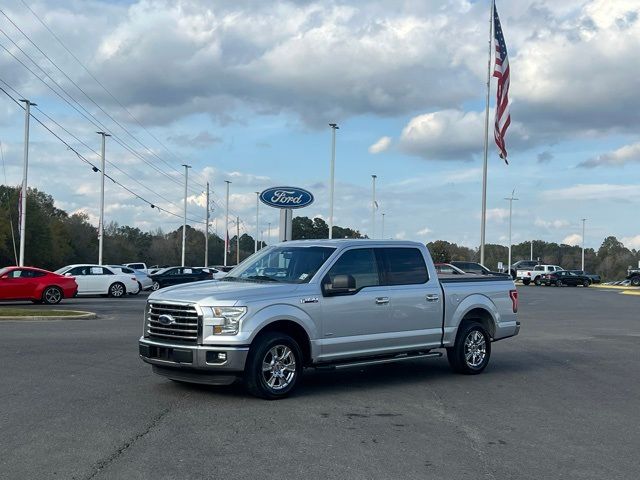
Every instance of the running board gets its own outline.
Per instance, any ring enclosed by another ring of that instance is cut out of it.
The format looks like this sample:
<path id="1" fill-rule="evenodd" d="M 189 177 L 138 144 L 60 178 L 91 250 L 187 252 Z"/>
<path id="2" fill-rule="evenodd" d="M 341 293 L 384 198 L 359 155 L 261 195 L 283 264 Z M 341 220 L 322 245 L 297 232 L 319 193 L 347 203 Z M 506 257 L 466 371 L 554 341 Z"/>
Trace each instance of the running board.
<path id="1" fill-rule="evenodd" d="M 393 357 L 365 359 L 359 360 L 354 362 L 336 363 L 315 366 L 316 369 L 321 370 L 330 370 L 365 366 L 391 363 L 422 358 L 429 358 L 442 357 L 442 352 L 430 352 L 428 353 L 422 353 L 402 354 Z"/>

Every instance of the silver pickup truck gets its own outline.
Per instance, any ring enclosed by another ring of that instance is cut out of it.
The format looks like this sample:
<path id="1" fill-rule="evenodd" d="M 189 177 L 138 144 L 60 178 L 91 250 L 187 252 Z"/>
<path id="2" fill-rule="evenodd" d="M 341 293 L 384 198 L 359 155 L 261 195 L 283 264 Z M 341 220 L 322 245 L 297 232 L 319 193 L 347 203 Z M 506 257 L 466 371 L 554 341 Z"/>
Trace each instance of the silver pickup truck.
<path id="1" fill-rule="evenodd" d="M 461 275 L 438 277 L 429 252 L 423 244 L 401 241 L 353 240 L 307 240 L 282 243 L 261 250 L 236 267 L 223 279 L 161 289 L 149 296 L 144 317 L 143 336 L 138 340 L 141 360 L 153 365 L 153 372 L 177 381 L 222 385 L 242 377 L 250 393 L 266 399 L 282 398 L 292 392 L 306 367 L 331 369 L 401 361 L 417 358 L 442 356 L 436 349 L 445 349 L 452 369 L 465 375 L 483 372 L 489 361 L 492 342 L 519 334 L 520 324 L 516 318 L 518 295 L 512 280 L 504 277 Z"/>

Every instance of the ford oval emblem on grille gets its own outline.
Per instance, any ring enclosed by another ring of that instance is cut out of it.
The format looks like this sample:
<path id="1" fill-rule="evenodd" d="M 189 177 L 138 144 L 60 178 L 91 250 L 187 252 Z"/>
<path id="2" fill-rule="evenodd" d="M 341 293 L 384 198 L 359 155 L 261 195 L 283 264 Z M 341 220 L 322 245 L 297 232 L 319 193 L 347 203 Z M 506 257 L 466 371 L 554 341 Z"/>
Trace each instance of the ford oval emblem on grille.
<path id="1" fill-rule="evenodd" d="M 158 322 L 164 325 L 171 325 L 175 323 L 175 320 L 173 316 L 165 314 L 158 316 Z"/>

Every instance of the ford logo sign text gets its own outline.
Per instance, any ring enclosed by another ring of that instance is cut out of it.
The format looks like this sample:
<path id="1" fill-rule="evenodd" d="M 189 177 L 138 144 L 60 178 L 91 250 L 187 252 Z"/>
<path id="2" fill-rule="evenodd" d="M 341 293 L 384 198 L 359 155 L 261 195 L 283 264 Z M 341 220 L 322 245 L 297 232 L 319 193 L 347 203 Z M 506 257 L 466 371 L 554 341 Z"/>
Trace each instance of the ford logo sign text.
<path id="1" fill-rule="evenodd" d="M 313 195 L 308 191 L 304 189 L 295 187 L 273 187 L 263 191 L 260 195 L 260 200 L 267 205 L 277 208 L 284 209 L 293 209 L 305 207 L 313 203 L 314 199 Z"/>

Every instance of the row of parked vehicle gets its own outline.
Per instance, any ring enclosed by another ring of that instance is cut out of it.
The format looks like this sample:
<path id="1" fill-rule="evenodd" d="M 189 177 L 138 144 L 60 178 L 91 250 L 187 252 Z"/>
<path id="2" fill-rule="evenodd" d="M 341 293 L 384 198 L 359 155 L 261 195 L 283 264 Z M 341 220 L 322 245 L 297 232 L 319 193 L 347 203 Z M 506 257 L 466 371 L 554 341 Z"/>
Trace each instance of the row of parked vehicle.
<path id="1" fill-rule="evenodd" d="M 136 295 L 145 290 L 157 290 L 164 287 L 203 280 L 218 279 L 224 276 L 231 267 L 161 267 L 149 269 L 143 264 L 108 265 L 86 264 L 75 264 L 62 267 L 54 272 L 34 267 L 7 267 L 0 269 L 0 300 L 29 300 L 35 303 L 56 304 L 65 298 L 70 298 L 80 295 L 103 295 L 119 299 L 127 294 Z M 144 265 L 143 269 L 132 268 L 139 265 Z"/>

